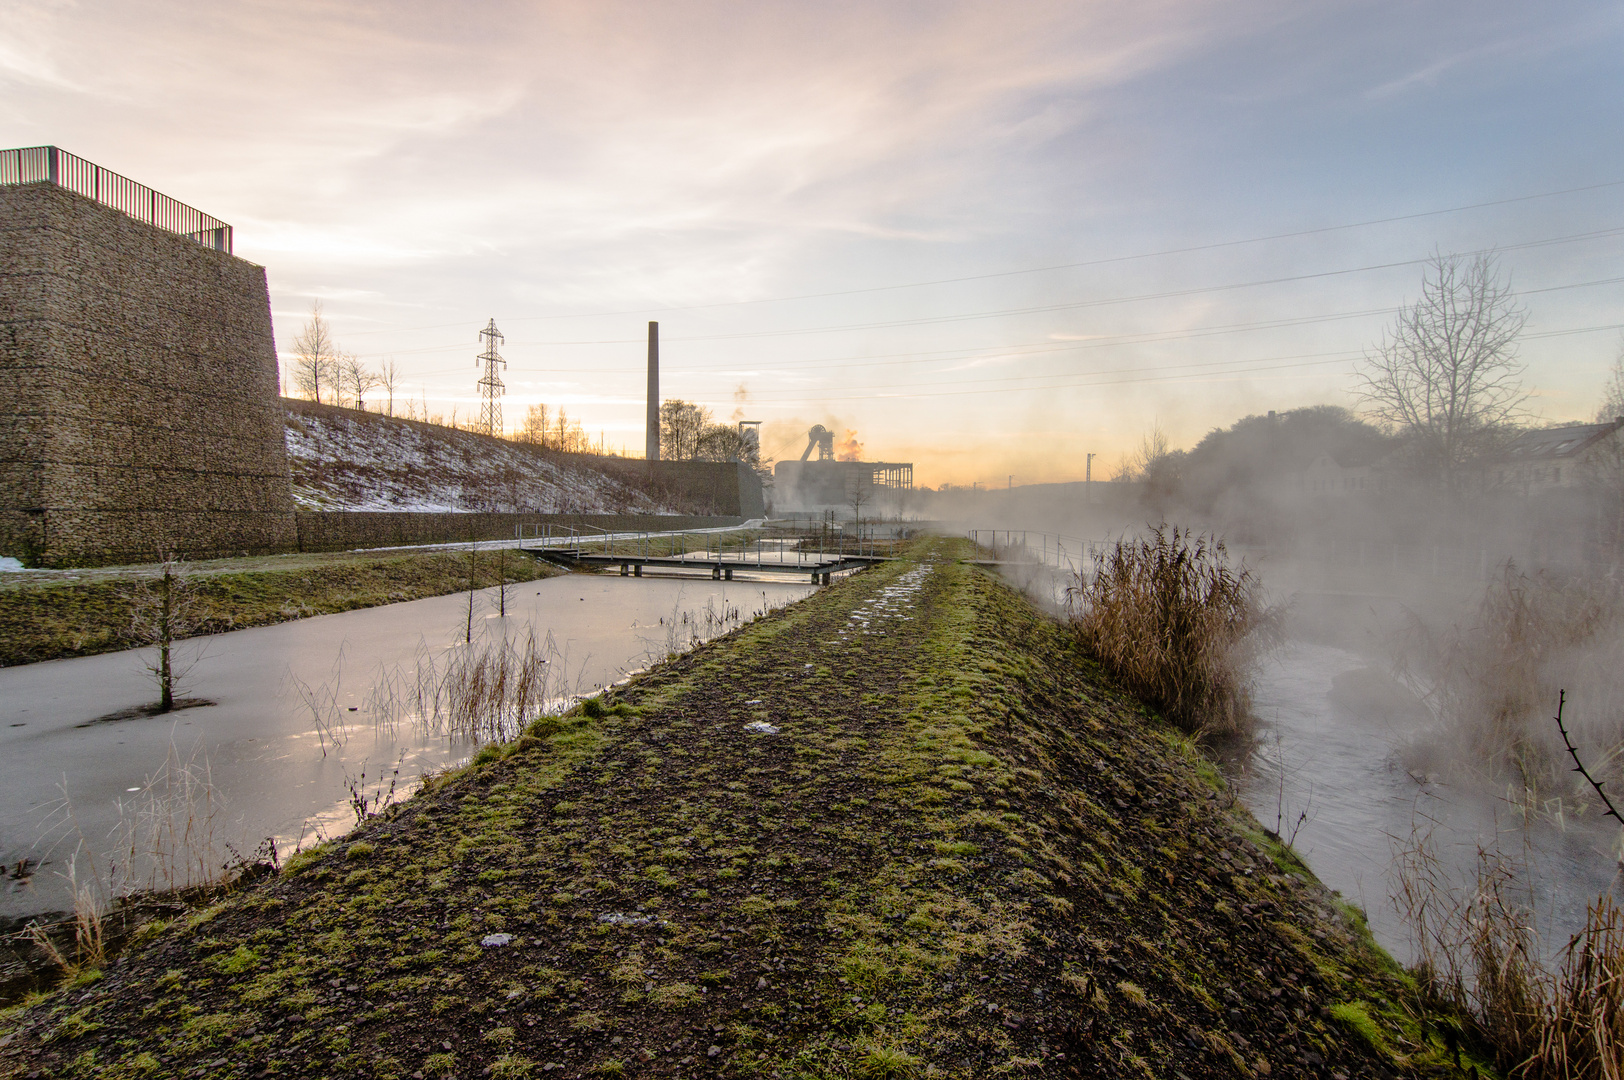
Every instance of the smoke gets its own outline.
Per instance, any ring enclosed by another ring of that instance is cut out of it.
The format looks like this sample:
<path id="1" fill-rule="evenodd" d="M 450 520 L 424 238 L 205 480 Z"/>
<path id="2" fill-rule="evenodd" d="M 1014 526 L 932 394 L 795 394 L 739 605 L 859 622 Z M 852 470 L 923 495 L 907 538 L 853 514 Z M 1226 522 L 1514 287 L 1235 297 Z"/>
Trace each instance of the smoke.
<path id="1" fill-rule="evenodd" d="M 856 430 L 846 429 L 841 439 L 838 443 L 836 453 L 837 460 L 844 462 L 857 462 L 862 460 L 863 444 L 856 439 Z"/>

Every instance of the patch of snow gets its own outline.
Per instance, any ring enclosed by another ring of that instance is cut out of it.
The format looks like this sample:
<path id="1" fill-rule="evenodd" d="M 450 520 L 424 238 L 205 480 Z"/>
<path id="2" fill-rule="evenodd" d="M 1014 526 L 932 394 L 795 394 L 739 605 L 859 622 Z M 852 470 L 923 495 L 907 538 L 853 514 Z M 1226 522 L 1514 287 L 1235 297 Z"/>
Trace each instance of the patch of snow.
<path id="1" fill-rule="evenodd" d="M 616 912 L 604 913 L 598 917 L 598 922 L 614 925 L 647 925 L 656 921 L 653 916 L 642 914 L 627 915 Z"/>
<path id="2" fill-rule="evenodd" d="M 562 513 L 671 513 L 666 505 L 620 479 L 593 467 L 591 458 L 541 454 L 527 445 L 497 441 L 449 428 L 437 428 L 376 416 L 288 414 L 284 432 L 296 503 L 300 509 L 370 511 L 442 512 L 476 511 Z"/>
<path id="3" fill-rule="evenodd" d="M 774 735 L 779 733 L 779 728 L 767 722 L 766 721 L 753 721 L 744 725 L 744 730 L 752 733 L 764 735 Z"/>
<path id="4" fill-rule="evenodd" d="M 501 947 L 509 945 L 514 939 L 513 935 L 506 933 L 493 933 L 483 937 L 480 944 L 485 947 Z"/>
<path id="5" fill-rule="evenodd" d="M 25 568 L 21 561 L 12 557 L 0 557 L 0 572 L 13 572 L 25 570 Z"/>

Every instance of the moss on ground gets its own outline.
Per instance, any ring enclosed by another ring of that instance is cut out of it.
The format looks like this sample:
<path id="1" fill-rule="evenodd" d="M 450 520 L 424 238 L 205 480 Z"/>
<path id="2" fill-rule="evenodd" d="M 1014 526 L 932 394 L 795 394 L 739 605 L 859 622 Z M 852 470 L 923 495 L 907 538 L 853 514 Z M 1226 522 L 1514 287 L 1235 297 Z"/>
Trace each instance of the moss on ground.
<path id="1" fill-rule="evenodd" d="M 466 552 L 440 551 L 274 556 L 186 563 L 196 588 L 202 635 L 452 593 L 469 587 L 469 558 Z M 67 573 L 27 572 L 0 575 L 0 667 L 119 650 L 138 644 L 129 638 L 135 595 L 154 574 L 155 566 L 139 566 Z M 486 550 L 476 555 L 475 582 L 481 588 L 497 584 L 501 571 L 513 582 L 532 580 L 560 572 L 521 553 Z"/>
<path id="2" fill-rule="evenodd" d="M 591 710 L 547 721 L 340 841 L 126 954 L 96 984 L 34 1003 L 0 1024 L 0 1075 L 381 1076 L 1171 1077 L 1456 1076 L 1406 1008 L 1414 989 L 1302 867 L 1220 792 L 1191 743 L 1114 691 L 1061 628 L 938 541 L 904 561 L 864 573 L 656 669 Z"/>

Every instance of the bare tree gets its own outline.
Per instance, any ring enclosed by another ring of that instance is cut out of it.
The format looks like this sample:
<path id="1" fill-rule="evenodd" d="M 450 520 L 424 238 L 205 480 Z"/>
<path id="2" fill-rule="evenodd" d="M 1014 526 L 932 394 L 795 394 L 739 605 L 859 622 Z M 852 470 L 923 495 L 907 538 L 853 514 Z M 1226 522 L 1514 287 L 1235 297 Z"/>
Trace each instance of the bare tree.
<path id="1" fill-rule="evenodd" d="M 134 598 L 130 635 L 139 644 L 156 646 L 156 653 L 145 667 L 159 690 L 160 698 L 155 711 L 159 713 L 170 712 L 175 706 L 175 691 L 196 661 L 181 661 L 175 655 L 176 642 L 194 633 L 202 621 L 195 585 L 179 559 L 167 553 L 160 558 L 158 575 L 137 588 Z"/>
<path id="2" fill-rule="evenodd" d="M 1597 423 L 1611 422 L 1624 415 L 1624 337 L 1621 337 L 1617 353 L 1603 387 L 1603 399 L 1596 416 Z"/>
<path id="3" fill-rule="evenodd" d="M 387 415 L 393 417 L 394 398 L 400 383 L 400 375 L 396 362 L 393 357 L 388 357 L 381 363 L 376 383 L 383 388 L 387 396 Z"/>
<path id="4" fill-rule="evenodd" d="M 1153 469 L 1172 452 L 1169 438 L 1159 424 L 1153 424 L 1152 429 L 1143 436 L 1139 447 L 1132 459 L 1132 466 L 1134 473 L 1141 476 L 1146 472 Z"/>
<path id="5" fill-rule="evenodd" d="M 544 402 L 529 406 L 522 424 L 515 437 L 516 441 L 537 445 L 545 448 L 549 441 L 549 408 Z"/>
<path id="6" fill-rule="evenodd" d="M 1526 320 L 1526 312 L 1514 303 L 1510 284 L 1501 280 L 1495 260 L 1487 254 L 1466 258 L 1435 254 L 1423 274 L 1421 298 L 1402 309 L 1393 327 L 1365 358 L 1360 390 L 1375 417 L 1397 426 L 1410 439 L 1422 471 L 1451 489 L 1460 486 L 1464 467 L 1513 422 L 1526 395 L 1519 380 L 1524 367 L 1516 361 L 1516 340 Z"/>
<path id="7" fill-rule="evenodd" d="M 330 329 L 322 315 L 320 300 L 313 302 L 312 315 L 293 342 L 294 356 L 293 372 L 295 385 L 299 390 L 319 404 L 321 400 L 322 389 L 335 387 L 338 375 L 338 354 Z"/>
<path id="8" fill-rule="evenodd" d="M 1624 431 L 1616 430 L 1609 436 L 1599 441 L 1579 463 L 1579 475 L 1590 489 L 1600 511 L 1601 541 L 1616 563 L 1624 552 Z M 1603 400 L 1596 417 L 1597 423 L 1614 423 L 1624 415 L 1624 339 L 1603 387 Z"/>
<path id="9" fill-rule="evenodd" d="M 364 400 L 366 394 L 380 383 L 378 375 L 367 368 L 358 356 L 342 352 L 338 359 L 339 404 L 343 404 L 343 395 L 347 393 L 355 408 L 362 411 L 365 407 Z"/>

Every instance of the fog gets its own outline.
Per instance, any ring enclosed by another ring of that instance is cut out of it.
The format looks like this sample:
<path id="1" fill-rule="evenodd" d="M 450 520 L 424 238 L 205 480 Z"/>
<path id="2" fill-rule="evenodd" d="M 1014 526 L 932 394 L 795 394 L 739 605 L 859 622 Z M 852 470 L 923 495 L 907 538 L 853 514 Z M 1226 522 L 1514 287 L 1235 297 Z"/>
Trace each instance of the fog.
<path id="1" fill-rule="evenodd" d="M 1480 850 L 1511 855 L 1524 866 L 1549 948 L 1583 923 L 1584 905 L 1614 886 L 1620 851 L 1618 824 L 1573 764 L 1554 719 L 1561 691 L 1567 732 L 1594 778 L 1624 794 L 1624 603 L 1620 591 L 1618 432 L 1606 425 L 1585 429 L 1595 440 L 1586 451 L 1528 466 L 1509 432 L 1445 486 L 1427 472 L 1412 443 L 1341 408 L 1321 406 L 1245 417 L 1186 448 L 1171 448 L 1152 431 L 1138 453 L 1092 482 L 922 493 L 913 513 L 947 534 L 1000 529 L 988 554 L 1013 581 L 1055 606 L 1071 574 L 1091 569 L 1082 541 L 1108 542 L 1165 522 L 1212 534 L 1262 579 L 1270 600 L 1283 608 L 1287 641 L 1254 672 L 1256 731 L 1251 741 L 1215 746 L 1254 813 L 1272 830 L 1306 816 L 1297 845 L 1320 875 L 1366 907 L 1386 945 L 1405 955 L 1405 929 L 1390 904 L 1392 853 L 1431 831 L 1444 850 L 1451 875 L 1464 885 L 1474 874 Z"/>

